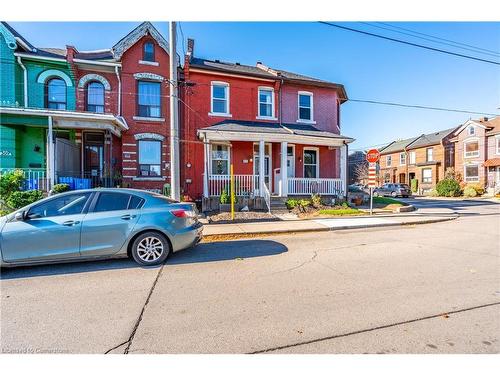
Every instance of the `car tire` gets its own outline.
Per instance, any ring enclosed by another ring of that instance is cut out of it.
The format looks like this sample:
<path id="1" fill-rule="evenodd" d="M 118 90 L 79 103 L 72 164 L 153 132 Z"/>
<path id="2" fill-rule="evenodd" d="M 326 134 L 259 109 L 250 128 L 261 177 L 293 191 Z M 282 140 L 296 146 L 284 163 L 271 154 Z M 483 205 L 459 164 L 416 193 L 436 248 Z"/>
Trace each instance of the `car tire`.
<path id="1" fill-rule="evenodd" d="M 131 247 L 131 255 L 135 262 L 143 266 L 153 266 L 165 262 L 171 251 L 170 243 L 165 236 L 157 232 L 149 231 L 139 235 L 134 241 Z"/>
<path id="2" fill-rule="evenodd" d="M 396 196 L 397 198 L 397 193 L 395 192 L 391 192 L 391 196 L 395 198 Z"/>

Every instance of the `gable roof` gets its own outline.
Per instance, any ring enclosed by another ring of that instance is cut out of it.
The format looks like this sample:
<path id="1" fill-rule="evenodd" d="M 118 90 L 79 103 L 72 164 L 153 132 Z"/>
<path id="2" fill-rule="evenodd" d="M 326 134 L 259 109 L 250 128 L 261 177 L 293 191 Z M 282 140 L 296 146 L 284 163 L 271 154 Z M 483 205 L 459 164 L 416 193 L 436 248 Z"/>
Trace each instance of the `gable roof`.
<path id="1" fill-rule="evenodd" d="M 457 127 L 452 128 L 436 132 L 435 133 L 423 134 L 419 137 L 412 143 L 407 146 L 407 149 L 414 149 L 433 145 L 440 144 L 444 138 L 453 133 L 457 128 Z"/>
<path id="2" fill-rule="evenodd" d="M 154 26 L 151 22 L 147 21 L 142 23 L 130 32 L 113 46 L 111 50 L 113 55 L 117 60 L 121 59 L 122 55 L 132 46 L 144 36 L 149 35 L 154 38 L 159 45 L 169 54 L 169 44 L 166 40 Z"/>
<path id="3" fill-rule="evenodd" d="M 1 21 L 1 25 L 11 34 L 15 41 L 18 47 L 19 45 L 23 50 L 30 51 L 36 51 L 36 48 L 19 33 L 10 25 L 6 22 L 5 21 Z M 11 48 L 11 46 L 8 47 Z"/>
<path id="4" fill-rule="evenodd" d="M 380 149 L 379 152 L 382 154 L 387 154 L 402 151 L 413 142 L 417 140 L 420 136 L 416 136 L 418 137 L 414 137 L 401 140 L 394 141 L 390 143 L 386 146 Z"/>

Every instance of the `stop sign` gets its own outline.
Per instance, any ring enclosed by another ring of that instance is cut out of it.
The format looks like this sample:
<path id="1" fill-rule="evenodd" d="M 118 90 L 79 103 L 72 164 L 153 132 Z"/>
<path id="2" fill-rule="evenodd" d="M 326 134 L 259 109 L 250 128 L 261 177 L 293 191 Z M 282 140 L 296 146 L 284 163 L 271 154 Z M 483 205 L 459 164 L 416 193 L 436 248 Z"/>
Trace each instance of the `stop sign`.
<path id="1" fill-rule="evenodd" d="M 366 156 L 366 160 L 370 163 L 374 163 L 378 162 L 380 158 L 380 154 L 378 150 L 376 149 L 371 149 L 367 152 Z"/>

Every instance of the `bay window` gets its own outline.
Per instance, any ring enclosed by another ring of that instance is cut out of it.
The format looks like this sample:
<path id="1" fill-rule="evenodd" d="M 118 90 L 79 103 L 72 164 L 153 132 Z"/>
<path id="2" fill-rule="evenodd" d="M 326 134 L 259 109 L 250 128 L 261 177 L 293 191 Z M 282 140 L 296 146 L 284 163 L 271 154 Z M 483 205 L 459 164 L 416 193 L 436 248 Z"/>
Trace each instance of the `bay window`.
<path id="1" fill-rule="evenodd" d="M 218 175 L 229 175 L 229 149 L 227 145 L 219 145 L 213 144 L 211 151 L 211 174 Z"/>
<path id="2" fill-rule="evenodd" d="M 258 93 L 258 116 L 263 117 L 274 118 L 274 90 L 271 88 L 259 88 Z"/>
<path id="3" fill-rule="evenodd" d="M 138 81 L 138 116 L 143 117 L 161 118 L 161 89 L 160 82 L 142 81 Z"/>
<path id="4" fill-rule="evenodd" d="M 161 141 L 155 140 L 138 140 L 138 152 L 139 174 L 142 177 L 161 177 Z"/>
<path id="5" fill-rule="evenodd" d="M 211 89 L 211 114 L 229 115 L 229 84 L 222 82 L 212 82 Z"/>
<path id="6" fill-rule="evenodd" d="M 476 139 L 476 141 L 471 141 L 464 143 L 464 157 L 466 158 L 475 157 L 479 156 L 479 143 Z"/>
<path id="7" fill-rule="evenodd" d="M 465 182 L 478 182 L 479 180 L 479 165 L 477 164 L 469 164 L 464 167 L 464 176 Z"/>
<path id="8" fill-rule="evenodd" d="M 313 94 L 306 92 L 299 92 L 298 97 L 298 117 L 299 121 L 306 121 L 313 122 Z"/>

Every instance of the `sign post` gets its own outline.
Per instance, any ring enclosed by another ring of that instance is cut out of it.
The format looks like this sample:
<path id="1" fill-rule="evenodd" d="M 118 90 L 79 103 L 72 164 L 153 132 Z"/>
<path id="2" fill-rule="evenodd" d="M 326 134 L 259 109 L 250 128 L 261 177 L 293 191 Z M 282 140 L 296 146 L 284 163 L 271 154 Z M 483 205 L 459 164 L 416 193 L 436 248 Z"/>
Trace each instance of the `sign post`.
<path id="1" fill-rule="evenodd" d="M 372 149 L 367 152 L 366 156 L 366 160 L 367 160 L 369 164 L 368 171 L 368 186 L 370 190 L 370 215 L 373 215 L 373 190 L 376 186 L 376 175 L 377 163 L 380 159 L 380 155 L 379 151 L 375 149 Z"/>

